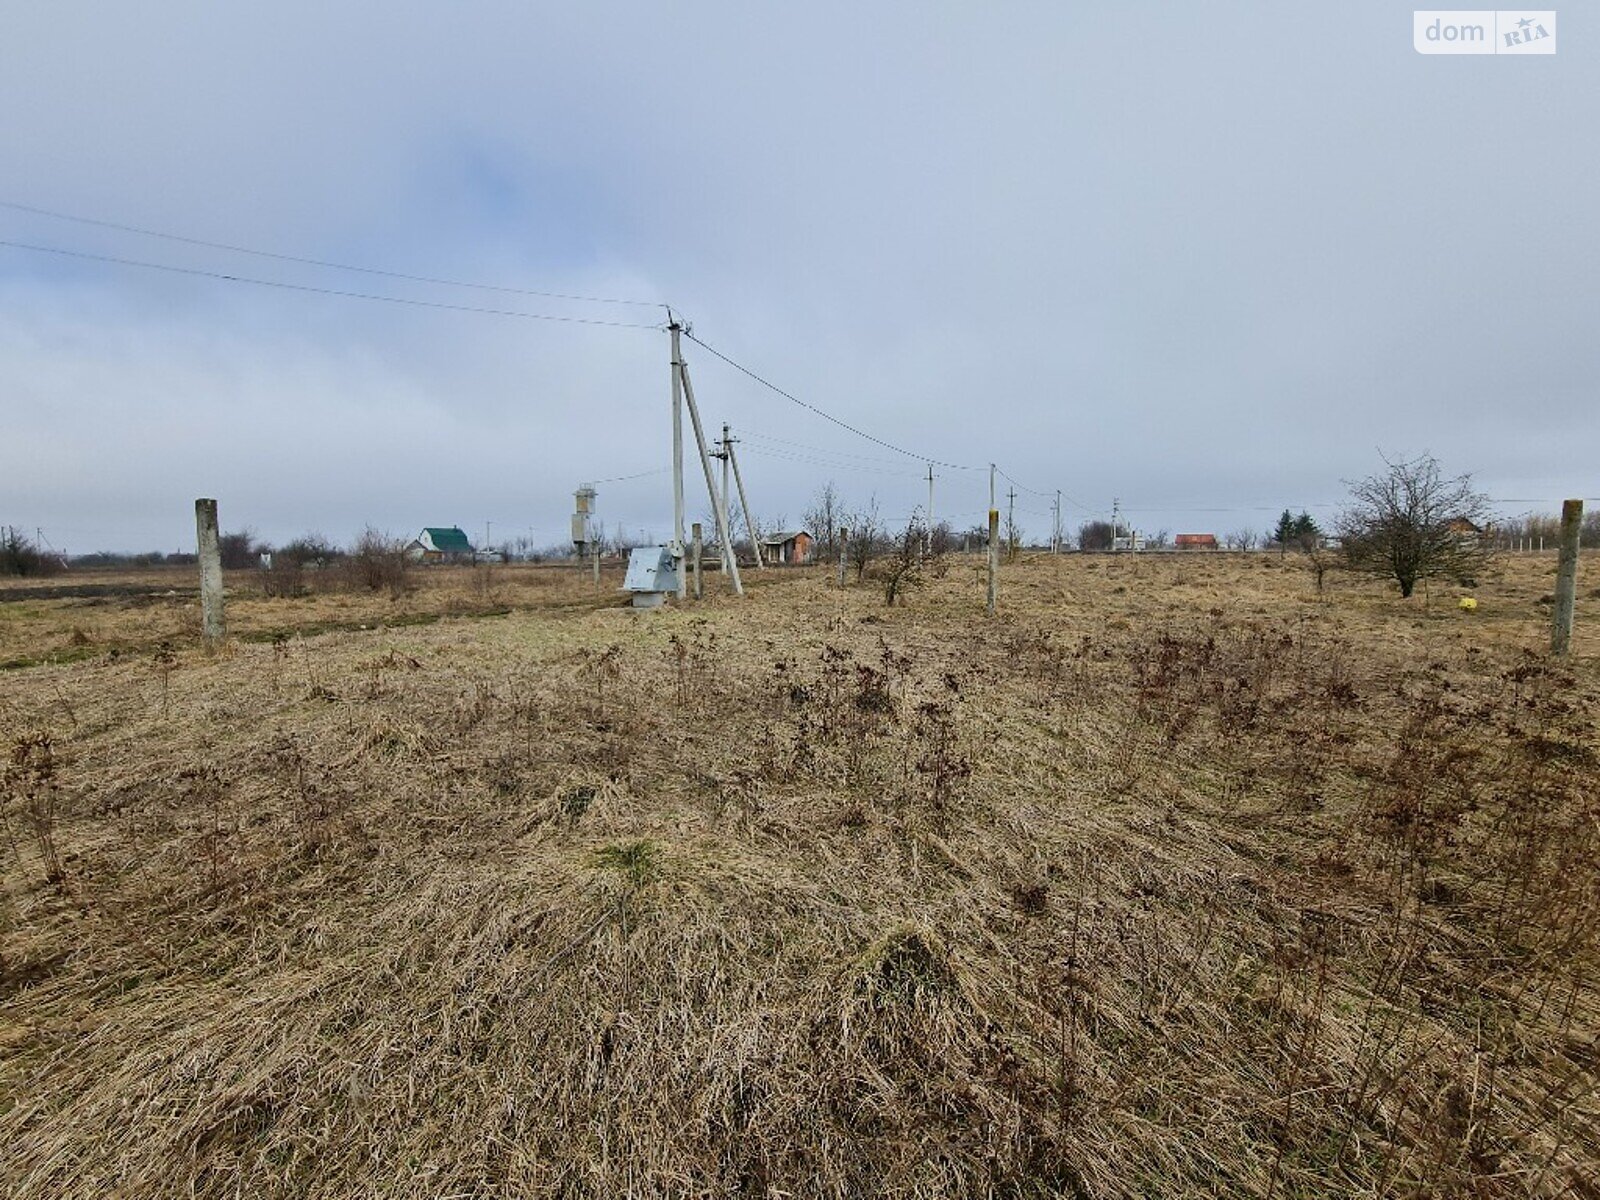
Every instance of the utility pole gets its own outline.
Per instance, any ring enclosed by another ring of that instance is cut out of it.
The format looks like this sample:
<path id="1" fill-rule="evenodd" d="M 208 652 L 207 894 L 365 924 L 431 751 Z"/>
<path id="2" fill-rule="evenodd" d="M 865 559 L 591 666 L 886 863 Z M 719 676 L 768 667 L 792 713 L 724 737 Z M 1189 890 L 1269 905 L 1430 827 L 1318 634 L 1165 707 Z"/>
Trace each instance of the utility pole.
<path id="1" fill-rule="evenodd" d="M 996 508 L 995 482 L 996 466 L 991 462 L 989 470 L 989 506 L 992 510 Z"/>
<path id="2" fill-rule="evenodd" d="M 491 522 L 486 519 L 485 526 L 485 536 L 482 549 L 486 554 L 490 546 L 490 538 Z"/>
<path id="3" fill-rule="evenodd" d="M 722 439 L 720 443 L 720 451 L 713 455 L 720 458 L 722 463 L 722 480 L 721 493 L 723 506 L 731 515 L 730 482 L 730 475 L 731 457 L 729 439 L 729 427 L 725 422 L 722 427 Z"/>
<path id="4" fill-rule="evenodd" d="M 1014 517 L 1014 504 L 1016 493 L 1014 487 L 1008 491 L 1007 542 L 1007 561 L 1014 561 L 1017 551 L 1016 540 L 1016 527 Z"/>
<path id="5" fill-rule="evenodd" d="M 924 554 L 931 554 L 934 520 L 934 476 L 932 464 L 930 461 L 927 472 L 928 492 Z"/>
<path id="6" fill-rule="evenodd" d="M 683 473 L 682 384 L 684 377 L 684 365 L 682 360 L 680 340 L 681 326 L 675 314 L 669 309 L 669 329 L 671 341 L 671 368 L 673 455 L 674 523 L 670 550 L 677 562 L 677 593 L 680 600 L 685 597 L 687 589 L 686 569 L 683 559 L 684 523 L 685 515 Z M 709 487 L 709 467 L 707 473 Z"/>
<path id="7" fill-rule="evenodd" d="M 742 481 L 742 477 L 734 448 L 737 441 L 729 436 L 728 426 L 724 424 L 724 447 L 732 466 L 735 487 L 737 491 L 744 520 L 752 545 L 755 565 L 759 570 L 765 566 L 759 538 L 759 532 L 755 524 Z"/>
<path id="8" fill-rule="evenodd" d="M 197 554 L 200 576 L 203 645 L 208 653 L 215 652 L 225 638 L 224 604 L 217 501 L 208 497 L 195 500 L 197 531 Z"/>
<path id="9" fill-rule="evenodd" d="M 1061 550 L 1062 536 L 1061 513 L 1061 493 L 1058 488 L 1055 495 L 1052 546 L 1052 554 L 1059 555 Z"/>
<path id="10" fill-rule="evenodd" d="M 1551 650 L 1554 656 L 1566 656 L 1570 650 L 1576 594 L 1576 582 L 1583 503 L 1581 499 L 1568 499 L 1563 504 L 1561 520 L 1557 576 L 1553 617 Z"/>
<path id="11" fill-rule="evenodd" d="M 678 363 L 683 397 L 687 404 L 709 496 L 713 504 L 718 533 L 723 549 L 724 566 L 736 595 L 743 596 L 744 592 L 736 558 L 733 552 L 727 508 L 718 496 L 706 442 L 686 363 Z M 684 588 L 686 582 L 680 557 L 679 587 Z M 681 536 L 678 544 L 680 556 L 682 552 Z M 681 523 L 681 507 L 679 517 Z"/>

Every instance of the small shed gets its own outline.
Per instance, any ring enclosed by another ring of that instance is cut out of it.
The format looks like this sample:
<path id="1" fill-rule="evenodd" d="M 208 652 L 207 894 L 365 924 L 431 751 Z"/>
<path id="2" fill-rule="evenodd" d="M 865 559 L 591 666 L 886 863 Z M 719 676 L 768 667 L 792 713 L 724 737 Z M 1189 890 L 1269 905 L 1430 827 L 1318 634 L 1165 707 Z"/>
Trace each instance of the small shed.
<path id="1" fill-rule="evenodd" d="M 809 532 L 802 530 L 778 532 L 762 538 L 761 543 L 765 560 L 770 563 L 780 565 L 807 565 L 813 561 L 814 539 Z"/>
<path id="2" fill-rule="evenodd" d="M 1180 533 L 1175 536 L 1174 543 L 1176 550 L 1218 550 L 1218 541 L 1216 535 L 1209 533 Z"/>
<path id="3" fill-rule="evenodd" d="M 407 557 L 424 562 L 440 562 L 459 559 L 471 559 L 475 551 L 463 530 L 458 527 L 424 527 L 420 534 L 406 546 Z"/>

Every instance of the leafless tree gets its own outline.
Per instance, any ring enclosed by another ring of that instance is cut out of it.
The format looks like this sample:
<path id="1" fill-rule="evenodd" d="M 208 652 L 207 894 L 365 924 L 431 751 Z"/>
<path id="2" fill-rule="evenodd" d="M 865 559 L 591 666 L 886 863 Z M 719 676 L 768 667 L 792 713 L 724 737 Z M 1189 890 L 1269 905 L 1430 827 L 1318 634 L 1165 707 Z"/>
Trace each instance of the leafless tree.
<path id="1" fill-rule="evenodd" d="M 1397 581 L 1403 597 L 1411 596 L 1418 581 L 1437 577 L 1467 582 L 1481 570 L 1491 552 L 1488 541 L 1480 532 L 1490 509 L 1488 498 L 1473 488 L 1470 474 L 1446 479 L 1436 459 L 1425 454 L 1414 459 L 1385 460 L 1386 470 L 1350 484 L 1350 504 L 1337 523 L 1345 559 L 1352 569 Z"/>
<path id="2" fill-rule="evenodd" d="M 923 584 L 924 551 L 927 529 L 920 516 L 913 516 L 903 531 L 894 539 L 876 572 L 884 585 L 886 605 L 892 606 L 909 591 Z"/>
<path id="3" fill-rule="evenodd" d="M 219 553 L 222 567 L 235 570 L 257 567 L 260 553 L 269 552 L 271 547 L 257 542 L 253 530 L 247 528 L 243 530 L 224 533 L 219 537 Z"/>
<path id="4" fill-rule="evenodd" d="M 810 507 L 803 513 L 802 518 L 807 530 L 817 542 L 817 555 L 823 561 L 833 561 L 837 558 L 839 529 L 846 524 L 840 499 L 835 484 L 831 481 L 818 491 Z"/>
<path id="5" fill-rule="evenodd" d="M 0 575 L 39 576 L 55 574 L 64 568 L 60 557 L 40 549 L 33 541 L 15 527 L 7 526 L 0 533 Z"/>
<path id="6" fill-rule="evenodd" d="M 1242 551 L 1253 551 L 1259 543 L 1260 535 L 1252 528 L 1242 528 L 1225 535 L 1223 541 L 1227 549 Z"/>
<path id="7" fill-rule="evenodd" d="M 857 580 L 861 580 L 874 556 L 881 548 L 883 528 L 878 504 L 874 496 L 864 510 L 842 517 L 842 523 L 849 531 L 848 560 L 855 569 Z"/>
<path id="8" fill-rule="evenodd" d="M 1113 545 L 1113 528 L 1110 522 L 1096 520 L 1083 523 L 1079 529 L 1079 544 L 1081 549 L 1087 551 L 1110 550 Z"/>

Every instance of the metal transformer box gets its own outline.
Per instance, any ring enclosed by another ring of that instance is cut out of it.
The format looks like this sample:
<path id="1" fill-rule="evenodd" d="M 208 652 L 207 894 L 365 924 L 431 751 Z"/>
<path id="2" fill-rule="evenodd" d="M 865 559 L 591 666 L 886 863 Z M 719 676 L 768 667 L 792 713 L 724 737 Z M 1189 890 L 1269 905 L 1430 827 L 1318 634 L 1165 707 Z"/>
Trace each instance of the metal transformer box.
<path id="1" fill-rule="evenodd" d="M 677 572 L 675 560 L 669 546 L 637 547 L 631 551 L 623 589 L 633 593 L 634 607 L 654 607 L 663 603 L 668 593 L 677 593 Z"/>

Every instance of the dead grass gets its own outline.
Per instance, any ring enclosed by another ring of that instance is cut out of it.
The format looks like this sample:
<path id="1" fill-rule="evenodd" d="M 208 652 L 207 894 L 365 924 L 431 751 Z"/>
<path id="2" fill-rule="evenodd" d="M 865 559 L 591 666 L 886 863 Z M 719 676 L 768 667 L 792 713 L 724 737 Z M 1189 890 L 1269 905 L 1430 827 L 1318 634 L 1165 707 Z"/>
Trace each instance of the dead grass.
<path id="1" fill-rule="evenodd" d="M 1221 558 L 1028 561 L 1007 573 L 999 619 L 983 619 L 980 587 L 959 567 L 892 611 L 870 584 L 837 593 L 818 575 L 765 573 L 749 600 L 644 614 L 601 607 L 572 580 L 500 599 L 509 616 L 435 623 L 240 642 L 215 660 L 174 639 L 167 667 L 134 653 L 8 672 L 0 709 L 5 750 L 49 734 L 54 875 L 22 819 L 26 778 L 8 785 L 0 944 L 0 1189 L 10 1196 L 701 1196 L 1594 1195 L 1599 1174 L 1600 633 L 1581 611 L 1575 660 L 1557 669 L 1540 659 L 1549 563 L 1515 561 L 1481 588 L 1476 615 L 1338 580 L 1321 603 L 1294 562 Z M 327 611 L 285 600 L 234 627 L 329 624 Z"/>

